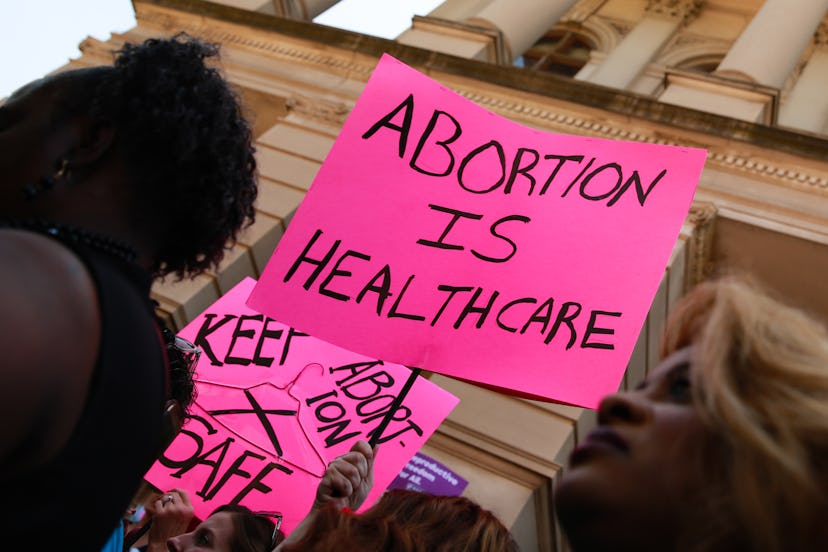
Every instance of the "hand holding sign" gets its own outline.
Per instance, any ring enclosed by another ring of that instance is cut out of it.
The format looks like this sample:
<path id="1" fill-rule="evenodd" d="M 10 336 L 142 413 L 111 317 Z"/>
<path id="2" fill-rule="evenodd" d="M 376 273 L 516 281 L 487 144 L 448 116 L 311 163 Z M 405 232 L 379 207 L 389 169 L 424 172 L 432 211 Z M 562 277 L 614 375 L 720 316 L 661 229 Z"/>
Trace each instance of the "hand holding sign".
<path id="1" fill-rule="evenodd" d="M 301 540 L 312 523 L 317 512 L 327 504 L 332 504 L 338 510 L 347 509 L 355 511 L 362 505 L 372 488 L 374 481 L 374 472 L 373 468 L 376 448 L 372 449 L 365 441 L 357 441 L 349 452 L 335 459 L 329 466 L 317 489 L 314 503 L 311 509 L 305 517 L 287 537 L 276 550 L 280 550 L 285 546 Z"/>
<path id="2" fill-rule="evenodd" d="M 360 440 L 355 443 L 349 452 L 338 457 L 330 463 L 317 489 L 316 496 L 312 509 L 317 510 L 326 504 L 333 503 L 337 509 L 347 508 L 356 511 L 364 502 L 373 486 L 374 480 L 374 460 L 377 448 L 372 449 L 365 441 Z"/>
<path id="3" fill-rule="evenodd" d="M 279 510 L 284 514 L 283 529 L 289 533 L 315 503 L 317 487 L 331 465 L 347 477 L 356 475 L 337 458 L 359 471 L 356 493 L 346 498 L 349 503 L 372 503 L 457 404 L 457 399 L 423 378 L 416 379 L 402 406 L 393 406 L 411 372 L 406 367 L 359 355 L 322 341 L 252 311 L 244 305 L 256 281 L 248 278 L 239 283 L 180 332 L 180 336 L 197 344 L 203 351 L 196 369 L 197 397 L 189 418 L 178 436 L 145 477 L 158 488 L 186 488 L 198 518 L 203 519 L 218 505 L 237 502 L 256 510 Z M 382 461 L 374 466 L 375 488 L 368 494 L 373 453 L 367 442 L 376 437 L 383 448 Z M 384 419 L 389 423 L 380 437 L 378 430 Z M 333 482 L 327 482 L 325 493 L 333 492 Z"/>
<path id="4" fill-rule="evenodd" d="M 151 524 L 147 533 L 148 551 L 167 549 L 166 543 L 169 538 L 186 533 L 194 515 L 194 510 L 188 493 L 182 489 L 173 489 L 164 493 L 148 506 L 147 512 L 152 518 L 145 523 Z"/>

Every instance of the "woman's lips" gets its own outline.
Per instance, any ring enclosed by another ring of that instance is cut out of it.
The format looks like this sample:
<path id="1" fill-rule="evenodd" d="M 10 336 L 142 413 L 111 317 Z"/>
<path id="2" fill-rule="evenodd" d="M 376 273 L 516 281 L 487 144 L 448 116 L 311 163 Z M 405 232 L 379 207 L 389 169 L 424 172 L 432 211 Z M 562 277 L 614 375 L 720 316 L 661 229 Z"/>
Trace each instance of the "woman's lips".
<path id="1" fill-rule="evenodd" d="M 605 426 L 601 426 L 590 432 L 581 444 L 574 448 L 569 459 L 571 467 L 595 455 L 609 452 L 612 453 L 620 453 L 626 455 L 629 451 L 628 443 L 614 430 Z"/>

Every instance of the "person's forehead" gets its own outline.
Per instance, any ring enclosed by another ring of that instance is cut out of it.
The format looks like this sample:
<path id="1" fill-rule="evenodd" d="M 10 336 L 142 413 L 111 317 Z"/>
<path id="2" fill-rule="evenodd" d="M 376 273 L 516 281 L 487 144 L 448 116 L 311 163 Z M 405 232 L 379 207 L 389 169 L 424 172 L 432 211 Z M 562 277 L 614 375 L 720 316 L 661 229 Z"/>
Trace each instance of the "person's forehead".
<path id="1" fill-rule="evenodd" d="M 208 532 L 212 535 L 213 547 L 217 550 L 229 550 L 235 529 L 233 523 L 232 513 L 228 512 L 218 512 L 211 515 L 202 522 L 200 526 L 201 529 Z"/>
<path id="2" fill-rule="evenodd" d="M 232 512 L 217 512 L 206 518 L 202 525 L 211 528 L 212 530 L 219 529 L 232 529 L 233 525 L 232 520 Z"/>

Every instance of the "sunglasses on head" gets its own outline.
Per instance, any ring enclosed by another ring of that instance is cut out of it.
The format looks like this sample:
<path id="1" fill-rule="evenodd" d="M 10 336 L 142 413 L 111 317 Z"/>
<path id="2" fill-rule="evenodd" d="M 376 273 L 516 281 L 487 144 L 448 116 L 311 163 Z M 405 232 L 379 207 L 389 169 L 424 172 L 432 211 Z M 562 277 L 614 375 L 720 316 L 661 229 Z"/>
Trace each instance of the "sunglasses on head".
<path id="1" fill-rule="evenodd" d="M 170 358 L 170 362 L 179 362 L 183 364 L 191 370 L 197 362 L 202 350 L 191 342 L 176 335 L 167 328 L 162 328 L 162 332 Z"/>
<path id="2" fill-rule="evenodd" d="M 254 514 L 268 519 L 275 525 L 271 537 L 271 541 L 269 550 L 272 550 L 281 540 L 282 535 L 280 529 L 283 517 L 282 513 L 278 512 L 255 511 Z"/>

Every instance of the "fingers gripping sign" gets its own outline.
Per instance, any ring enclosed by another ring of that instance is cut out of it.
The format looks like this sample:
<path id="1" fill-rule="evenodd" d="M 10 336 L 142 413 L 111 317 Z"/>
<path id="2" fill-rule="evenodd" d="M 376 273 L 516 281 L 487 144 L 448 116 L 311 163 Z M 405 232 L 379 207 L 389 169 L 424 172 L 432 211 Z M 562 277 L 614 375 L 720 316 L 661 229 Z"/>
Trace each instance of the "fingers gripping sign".
<path id="1" fill-rule="evenodd" d="M 359 440 L 352 447 L 350 451 L 334 459 L 329 465 L 317 488 L 313 510 L 317 510 L 329 503 L 333 503 L 339 509 L 345 508 L 356 510 L 361 506 L 373 486 L 374 478 L 374 459 L 377 451 L 376 446 L 372 449 L 365 440 Z"/>
<path id="2" fill-rule="evenodd" d="M 299 541 L 312 523 L 316 513 L 327 505 L 331 505 L 339 510 L 345 509 L 356 510 L 363 504 L 373 486 L 374 480 L 374 462 L 377 452 L 377 446 L 371 447 L 365 440 L 358 440 L 347 453 L 339 456 L 329 463 L 324 475 L 318 484 L 314 502 L 309 512 L 280 545 L 274 550 L 278 552 L 288 545 Z"/>
<path id="3" fill-rule="evenodd" d="M 166 550 L 166 542 L 168 538 L 187 532 L 188 527 L 194 516 L 194 510 L 187 492 L 182 489 L 173 489 L 160 496 L 148 507 L 148 511 L 152 516 L 152 524 L 148 533 L 148 550 Z"/>

